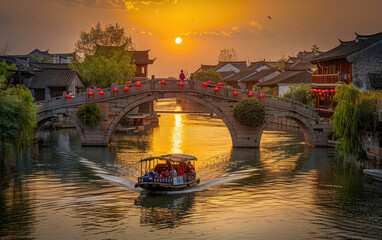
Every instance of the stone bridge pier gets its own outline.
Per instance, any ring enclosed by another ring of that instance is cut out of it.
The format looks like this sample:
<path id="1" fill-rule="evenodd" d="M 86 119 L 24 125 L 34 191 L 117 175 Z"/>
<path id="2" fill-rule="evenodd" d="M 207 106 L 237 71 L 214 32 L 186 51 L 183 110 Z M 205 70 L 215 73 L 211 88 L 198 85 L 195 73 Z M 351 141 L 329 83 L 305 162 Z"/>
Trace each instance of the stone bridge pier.
<path id="1" fill-rule="evenodd" d="M 203 87 L 202 83 L 194 81 L 186 81 L 184 86 L 180 88 L 175 80 L 169 82 L 164 86 L 158 84 L 158 80 L 146 80 L 139 88 L 132 85 L 129 92 L 123 92 L 123 86 L 117 87 L 120 91 L 116 93 L 109 89 L 104 90 L 104 96 L 95 95 L 92 99 L 85 93 L 81 93 L 69 100 L 62 97 L 46 101 L 39 112 L 39 117 L 37 120 L 40 126 L 49 119 L 60 114 L 66 115 L 76 128 L 81 138 L 82 145 L 87 146 L 108 146 L 112 140 L 113 135 L 118 124 L 125 115 L 135 108 L 141 105 L 158 99 L 169 98 L 177 98 L 198 103 L 204 106 L 217 115 L 224 122 L 230 133 L 233 147 L 259 147 L 262 134 L 268 125 L 276 119 L 280 117 L 285 117 L 294 119 L 300 126 L 304 134 L 305 140 L 309 145 L 316 146 L 327 146 L 327 133 L 332 127 L 331 125 L 322 121 L 316 116 L 315 112 L 312 108 L 286 99 L 276 98 L 272 96 L 267 96 L 261 100 L 265 107 L 266 111 L 266 117 L 264 123 L 260 126 L 255 128 L 242 125 L 233 118 L 233 106 L 242 99 L 247 97 L 246 93 L 240 90 L 236 89 L 222 87 L 218 93 L 214 93 L 213 88 L 207 87 Z M 102 118 L 97 126 L 93 128 L 85 125 L 77 118 L 76 113 L 77 109 L 86 103 L 96 103 L 100 110 Z M 235 97 L 231 94 L 235 91 L 240 92 L 239 96 Z"/>

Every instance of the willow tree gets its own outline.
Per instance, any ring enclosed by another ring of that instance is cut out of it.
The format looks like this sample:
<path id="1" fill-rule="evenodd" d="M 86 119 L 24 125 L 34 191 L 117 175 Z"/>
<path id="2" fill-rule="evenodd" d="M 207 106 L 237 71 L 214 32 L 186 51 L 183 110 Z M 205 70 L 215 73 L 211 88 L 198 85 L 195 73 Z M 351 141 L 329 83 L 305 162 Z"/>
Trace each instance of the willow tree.
<path id="1" fill-rule="evenodd" d="M 23 86 L 7 86 L 5 83 L 6 79 L 4 76 L 0 76 L 0 141 L 0 158 L 8 155 L 12 151 L 18 153 L 20 153 L 28 148 L 32 143 L 32 139 L 36 125 L 36 119 L 37 107 L 33 102 L 33 98 L 29 90 Z"/>
<path id="2" fill-rule="evenodd" d="M 361 135 L 366 131 L 375 131 L 375 118 L 374 113 L 376 109 L 376 103 L 377 101 L 375 97 L 371 95 L 362 95 L 358 88 L 352 84 L 347 85 L 343 84 L 336 88 L 337 92 L 333 99 L 338 103 L 336 107 L 333 119 L 334 123 L 334 133 L 338 140 L 336 148 L 346 156 L 357 156 L 364 157 L 365 153 L 362 147 Z"/>

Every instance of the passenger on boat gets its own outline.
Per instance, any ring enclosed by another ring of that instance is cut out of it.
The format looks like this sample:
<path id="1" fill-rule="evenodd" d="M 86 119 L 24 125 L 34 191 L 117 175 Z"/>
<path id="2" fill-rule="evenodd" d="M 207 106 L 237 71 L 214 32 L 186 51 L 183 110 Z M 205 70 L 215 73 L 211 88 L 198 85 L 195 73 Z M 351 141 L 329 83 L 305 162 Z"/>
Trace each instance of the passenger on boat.
<path id="1" fill-rule="evenodd" d="M 181 161 L 183 162 L 180 163 L 180 165 L 182 168 L 184 172 L 184 174 L 187 174 L 187 165 L 185 161 L 185 159 Z"/>
<path id="2" fill-rule="evenodd" d="M 187 168 L 188 172 L 192 172 L 191 173 L 195 172 L 195 170 L 193 166 L 189 160 Z"/>
<path id="3" fill-rule="evenodd" d="M 170 173 L 168 169 L 166 169 L 165 173 L 165 177 L 169 177 L 170 175 Z"/>
<path id="4" fill-rule="evenodd" d="M 165 176 L 166 167 L 165 169 L 164 167 L 159 176 L 162 178 L 162 177 L 166 177 Z"/>
<path id="5" fill-rule="evenodd" d="M 150 180 L 150 174 L 149 173 L 145 173 L 143 179 L 144 182 L 150 182 L 151 178 Z"/>
<path id="6" fill-rule="evenodd" d="M 176 177 L 177 176 L 177 172 L 176 169 L 172 169 L 170 173 L 171 173 L 171 177 Z"/>
<path id="7" fill-rule="evenodd" d="M 180 163 L 178 170 L 178 175 L 184 175 L 184 171 L 182 166 Z"/>

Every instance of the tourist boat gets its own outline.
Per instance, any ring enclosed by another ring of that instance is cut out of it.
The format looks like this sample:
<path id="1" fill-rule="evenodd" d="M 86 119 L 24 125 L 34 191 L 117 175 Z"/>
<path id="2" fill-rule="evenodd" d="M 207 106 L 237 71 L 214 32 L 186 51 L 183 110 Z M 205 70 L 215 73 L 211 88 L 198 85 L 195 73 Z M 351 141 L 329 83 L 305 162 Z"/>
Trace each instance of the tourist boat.
<path id="1" fill-rule="evenodd" d="M 186 189 L 199 184 L 200 179 L 196 177 L 196 173 L 194 169 L 192 170 L 188 167 L 186 167 L 186 171 L 182 170 L 192 161 L 192 167 L 195 165 L 196 157 L 190 155 L 180 154 L 168 154 L 170 155 L 165 155 L 145 158 L 140 160 L 141 166 L 141 174 L 138 178 L 138 183 L 135 184 L 135 188 L 139 187 L 148 191 L 176 191 Z M 171 169 L 175 169 L 178 174 L 175 176 L 169 176 L 167 177 L 162 174 L 160 174 L 166 170 L 170 170 Z M 184 172 L 182 175 L 182 171 Z"/>

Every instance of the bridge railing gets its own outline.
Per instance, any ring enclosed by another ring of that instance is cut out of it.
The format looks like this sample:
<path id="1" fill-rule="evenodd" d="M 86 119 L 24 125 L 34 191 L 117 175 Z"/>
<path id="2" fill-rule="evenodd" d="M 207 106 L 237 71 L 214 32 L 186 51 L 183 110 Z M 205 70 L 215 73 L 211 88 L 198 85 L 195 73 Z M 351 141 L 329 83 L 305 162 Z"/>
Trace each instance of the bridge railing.
<path id="1" fill-rule="evenodd" d="M 127 85 L 116 86 L 111 88 L 105 88 L 99 91 L 93 88 L 94 96 L 89 96 L 88 92 L 84 92 L 75 94 L 71 94 L 72 98 L 68 99 L 64 96 L 46 99 L 45 101 L 41 102 L 39 111 L 43 111 L 47 109 L 65 107 L 69 105 L 76 105 L 91 102 L 98 102 L 102 99 L 107 100 L 111 98 L 120 97 L 121 95 L 128 96 L 150 91 L 187 91 L 191 90 L 196 91 L 213 96 L 234 99 L 237 101 L 248 97 L 246 91 L 224 86 L 219 87 L 219 91 L 216 93 L 213 89 L 217 86 L 214 84 L 210 84 L 206 87 L 202 85 L 203 82 L 192 80 L 183 81 L 183 86 L 178 86 L 179 80 L 171 79 L 166 79 L 166 85 L 161 84 L 161 79 L 153 79 L 149 80 L 141 81 L 141 86 L 137 87 L 135 83 Z M 310 116 L 315 117 L 316 115 L 314 108 L 297 102 L 292 100 L 271 95 L 265 94 L 263 99 L 259 98 L 260 91 L 254 92 L 254 97 L 263 101 L 264 104 L 298 111 Z M 129 91 L 124 91 L 124 87 L 129 87 Z M 119 90 L 117 93 L 113 91 L 115 88 Z M 236 92 L 240 93 L 236 96 L 232 94 Z M 100 91 L 104 92 L 103 96 L 99 94 Z"/>

